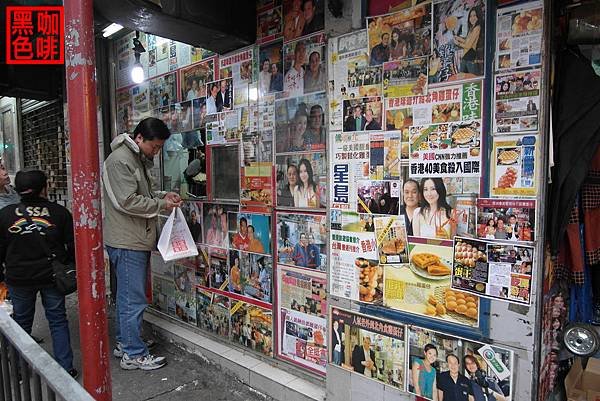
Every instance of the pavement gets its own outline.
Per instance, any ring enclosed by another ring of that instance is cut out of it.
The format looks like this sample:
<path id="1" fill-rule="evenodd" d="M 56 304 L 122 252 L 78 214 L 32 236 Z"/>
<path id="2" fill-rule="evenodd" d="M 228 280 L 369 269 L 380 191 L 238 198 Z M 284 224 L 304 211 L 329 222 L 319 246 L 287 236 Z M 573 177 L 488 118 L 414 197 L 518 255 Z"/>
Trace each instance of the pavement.
<path id="1" fill-rule="evenodd" d="M 179 401 L 189 400 L 208 401 L 272 401 L 273 399 L 262 394 L 246 385 L 227 372 L 196 355 L 184 351 L 169 343 L 159 343 L 153 350 L 153 354 L 167 357 L 168 363 L 165 367 L 151 371 L 124 371 L 119 366 L 119 360 L 111 355 L 115 343 L 113 327 L 114 323 L 114 311 L 111 307 L 108 312 L 109 319 L 110 355 L 113 400 L 124 401 L 170 400 Z M 69 320 L 75 368 L 82 371 L 80 345 L 78 309 L 77 296 L 74 294 L 67 297 L 67 315 Z M 43 307 L 38 296 L 35 319 L 32 334 L 45 340 L 40 345 L 51 354 L 52 350 L 51 338 L 47 322 L 43 313 Z M 82 375 L 77 379 L 82 384 Z"/>

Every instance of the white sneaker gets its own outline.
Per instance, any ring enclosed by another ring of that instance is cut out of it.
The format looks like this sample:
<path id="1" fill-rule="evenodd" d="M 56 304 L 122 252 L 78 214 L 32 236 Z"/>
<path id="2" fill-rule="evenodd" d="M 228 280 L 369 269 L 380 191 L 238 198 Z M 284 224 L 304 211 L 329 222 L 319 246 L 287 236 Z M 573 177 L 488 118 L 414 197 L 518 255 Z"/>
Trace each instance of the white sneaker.
<path id="1" fill-rule="evenodd" d="M 120 362 L 120 368 L 127 370 L 133 370 L 137 369 L 144 370 L 153 370 L 161 368 L 167 364 L 166 357 L 157 357 L 150 354 L 131 359 L 129 357 L 125 352 Z"/>
<path id="2" fill-rule="evenodd" d="M 122 344 L 119 342 L 117 342 L 114 349 L 113 350 L 113 355 L 117 358 L 122 358 L 124 354 L 124 352 L 122 348 Z M 143 341 L 150 352 L 158 343 L 155 341 L 151 339 L 147 339 Z"/>

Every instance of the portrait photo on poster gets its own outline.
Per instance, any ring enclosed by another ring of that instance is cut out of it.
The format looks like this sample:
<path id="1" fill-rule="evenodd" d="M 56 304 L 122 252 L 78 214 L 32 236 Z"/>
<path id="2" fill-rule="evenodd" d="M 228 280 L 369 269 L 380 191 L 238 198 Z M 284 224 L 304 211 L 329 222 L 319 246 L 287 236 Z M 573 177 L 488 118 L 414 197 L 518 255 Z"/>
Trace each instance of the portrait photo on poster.
<path id="1" fill-rule="evenodd" d="M 324 12 L 325 0 L 283 0 L 283 12 L 284 16 L 283 33 L 285 42 L 323 30 L 324 26 Z"/>
<path id="2" fill-rule="evenodd" d="M 209 247 L 209 261 L 210 265 L 209 274 L 209 283 L 211 288 L 217 289 L 223 291 L 227 291 L 227 287 L 229 280 L 228 255 L 227 250 L 214 248 Z"/>
<path id="3" fill-rule="evenodd" d="M 230 249 L 236 249 L 254 253 L 267 254 L 271 254 L 271 216 L 264 214 L 238 213 L 229 213 L 228 219 L 229 223 L 229 235 Z"/>
<path id="4" fill-rule="evenodd" d="M 228 212 L 238 212 L 239 207 L 237 206 L 217 203 L 203 203 L 203 232 L 204 244 L 217 247 L 224 248 L 228 248 Z"/>
<path id="5" fill-rule="evenodd" d="M 329 323 L 329 362 L 337 367 L 393 387 L 401 391 L 405 391 L 405 369 L 406 361 L 405 326 L 397 323 L 338 308 L 333 306 L 330 310 Z"/>
<path id="6" fill-rule="evenodd" d="M 206 88 L 207 97 L 206 98 L 206 104 L 207 114 L 214 114 L 226 111 L 232 110 L 234 103 L 233 104 L 234 94 L 233 82 L 232 78 L 229 78 L 207 83 Z"/>
<path id="7" fill-rule="evenodd" d="M 325 90 L 326 77 L 325 56 L 325 47 L 326 43 L 324 34 L 320 33 L 306 38 L 283 44 L 284 62 L 284 84 L 283 88 L 286 97 L 295 97 L 303 94 Z"/>
<path id="8" fill-rule="evenodd" d="M 384 62 L 431 55 L 431 4 L 420 4 L 408 9 L 389 14 L 371 17 L 367 17 L 367 23 L 370 65 L 380 65 Z"/>
<path id="9" fill-rule="evenodd" d="M 321 271 L 325 271 L 327 261 L 327 239 L 326 216 L 321 214 L 302 214 L 278 212 L 276 218 L 277 230 L 277 262 L 281 264 Z"/>
<path id="10" fill-rule="evenodd" d="M 485 40 L 485 29 L 486 9 L 484 0 L 476 0 L 470 3 L 466 3 L 461 0 L 448 0 L 448 1 L 433 4 L 433 47 L 429 65 L 429 84 L 433 85 L 438 84 L 475 79 L 484 76 L 485 54 L 484 50 Z"/>
<path id="11" fill-rule="evenodd" d="M 283 91 L 283 84 L 284 80 L 283 71 L 283 40 L 278 40 L 271 43 L 259 46 L 259 66 L 260 70 L 258 80 L 259 78 L 259 98 L 268 94 Z"/>
<path id="12" fill-rule="evenodd" d="M 429 400 L 452 399 L 467 399 L 481 401 L 492 399 L 499 401 L 508 401 L 512 400 L 514 390 L 512 377 L 514 372 L 513 359 L 513 352 L 509 350 L 413 326 L 408 326 L 408 340 L 407 379 L 409 392 Z"/>
<path id="13" fill-rule="evenodd" d="M 327 191 L 327 161 L 324 153 L 309 153 L 307 154 L 297 153 L 293 155 L 280 155 L 276 156 L 276 174 L 277 206 L 283 207 L 317 209 L 322 209 L 326 208 Z"/>
<path id="14" fill-rule="evenodd" d="M 205 60 L 181 69 L 180 69 L 179 74 L 181 89 L 181 100 L 191 100 L 206 96 L 206 84 L 214 80 L 215 78 L 215 60 L 214 59 Z"/>
<path id="15" fill-rule="evenodd" d="M 530 242 L 535 240 L 535 200 L 515 199 L 501 199 L 477 198 L 477 236 L 480 238 L 504 240 L 514 242 Z"/>
<path id="16" fill-rule="evenodd" d="M 383 109 L 382 102 L 380 97 L 366 97 L 362 98 L 343 100 L 343 132 L 381 130 L 382 126 Z"/>
<path id="17" fill-rule="evenodd" d="M 276 153 L 283 153 L 303 151 L 321 151 L 325 149 L 327 137 L 327 127 L 325 123 L 325 110 L 328 108 L 326 92 L 322 92 L 304 96 L 275 101 L 275 117 Z"/>

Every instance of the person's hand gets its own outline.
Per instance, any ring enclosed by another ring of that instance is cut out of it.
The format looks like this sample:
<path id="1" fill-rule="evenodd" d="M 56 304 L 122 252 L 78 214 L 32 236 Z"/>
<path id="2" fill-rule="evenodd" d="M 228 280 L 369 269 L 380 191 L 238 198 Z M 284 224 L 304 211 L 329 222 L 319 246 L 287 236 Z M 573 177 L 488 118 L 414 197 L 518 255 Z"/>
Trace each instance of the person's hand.
<path id="1" fill-rule="evenodd" d="M 182 202 L 181 197 L 177 194 L 173 192 L 169 192 L 165 195 L 165 199 L 167 202 L 167 208 L 170 209 L 181 206 Z"/>

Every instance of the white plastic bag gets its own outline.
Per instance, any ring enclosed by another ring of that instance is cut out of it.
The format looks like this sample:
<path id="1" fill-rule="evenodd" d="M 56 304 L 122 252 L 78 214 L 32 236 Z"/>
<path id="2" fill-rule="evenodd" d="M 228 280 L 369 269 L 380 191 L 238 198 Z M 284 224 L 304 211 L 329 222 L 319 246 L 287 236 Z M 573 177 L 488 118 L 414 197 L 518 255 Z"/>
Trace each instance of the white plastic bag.
<path id="1" fill-rule="evenodd" d="M 189 229 L 183 213 L 179 207 L 173 209 L 162 230 L 158 243 L 158 249 L 165 262 L 179 259 L 198 255 L 198 251 L 194 240 Z"/>

